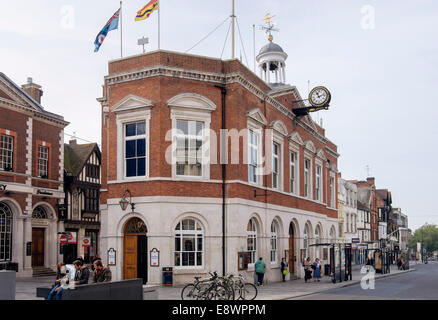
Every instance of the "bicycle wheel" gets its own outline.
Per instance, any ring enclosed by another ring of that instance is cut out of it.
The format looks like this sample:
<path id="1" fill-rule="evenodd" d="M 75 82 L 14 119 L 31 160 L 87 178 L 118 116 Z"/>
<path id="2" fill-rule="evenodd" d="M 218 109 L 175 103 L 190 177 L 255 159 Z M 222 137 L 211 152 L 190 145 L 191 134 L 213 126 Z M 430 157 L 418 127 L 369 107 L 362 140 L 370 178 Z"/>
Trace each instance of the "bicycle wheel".
<path id="1" fill-rule="evenodd" d="M 220 284 L 214 287 L 210 288 L 210 289 L 207 296 L 208 298 L 208 300 L 229 300 L 230 298 L 230 293 L 225 286 L 224 286 Z"/>
<path id="2" fill-rule="evenodd" d="M 182 289 L 181 294 L 181 299 L 184 300 L 193 300 L 197 298 L 197 294 L 194 293 L 197 291 L 194 285 L 195 284 L 188 284 Z"/>
<path id="3" fill-rule="evenodd" d="M 239 298 L 243 300 L 254 300 L 256 297 L 258 293 L 258 289 L 257 288 L 254 284 L 250 283 L 245 283 L 243 287 L 241 287 L 240 292 L 240 296 Z"/>

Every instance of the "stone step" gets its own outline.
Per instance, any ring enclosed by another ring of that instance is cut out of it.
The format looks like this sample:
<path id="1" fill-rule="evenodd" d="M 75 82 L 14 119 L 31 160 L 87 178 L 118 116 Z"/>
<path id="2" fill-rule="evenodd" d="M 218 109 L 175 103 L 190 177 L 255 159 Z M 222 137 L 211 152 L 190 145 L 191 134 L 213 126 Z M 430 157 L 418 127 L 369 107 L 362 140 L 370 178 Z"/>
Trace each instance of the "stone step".
<path id="1" fill-rule="evenodd" d="M 35 267 L 37 268 L 33 268 L 33 277 L 39 277 L 52 276 L 56 276 L 56 272 L 49 268 L 41 267 Z"/>

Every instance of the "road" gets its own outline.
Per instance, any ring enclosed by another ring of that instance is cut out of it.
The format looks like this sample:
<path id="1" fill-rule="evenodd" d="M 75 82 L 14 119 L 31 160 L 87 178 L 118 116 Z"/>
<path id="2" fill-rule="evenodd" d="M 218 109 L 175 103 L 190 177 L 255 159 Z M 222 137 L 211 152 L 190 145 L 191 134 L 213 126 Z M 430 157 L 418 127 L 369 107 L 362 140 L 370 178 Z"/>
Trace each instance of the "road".
<path id="1" fill-rule="evenodd" d="M 417 271 L 393 276 L 381 279 L 375 280 L 375 289 L 363 290 L 360 284 L 326 291 L 321 293 L 300 297 L 292 300 L 438 300 L 438 262 L 430 262 L 427 264 L 411 264 L 411 268 L 417 269 Z"/>

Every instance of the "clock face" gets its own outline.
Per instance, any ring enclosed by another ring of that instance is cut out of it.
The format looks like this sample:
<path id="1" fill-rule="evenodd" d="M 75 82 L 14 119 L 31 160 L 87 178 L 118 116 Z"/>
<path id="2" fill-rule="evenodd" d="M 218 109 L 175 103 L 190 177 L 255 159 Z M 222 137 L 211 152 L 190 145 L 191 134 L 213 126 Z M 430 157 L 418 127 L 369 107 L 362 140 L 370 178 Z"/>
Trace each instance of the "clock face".
<path id="1" fill-rule="evenodd" d="M 309 95 L 309 100 L 312 105 L 315 106 L 319 107 L 327 105 L 330 101 L 330 92 L 324 87 L 317 87 L 312 90 Z"/>

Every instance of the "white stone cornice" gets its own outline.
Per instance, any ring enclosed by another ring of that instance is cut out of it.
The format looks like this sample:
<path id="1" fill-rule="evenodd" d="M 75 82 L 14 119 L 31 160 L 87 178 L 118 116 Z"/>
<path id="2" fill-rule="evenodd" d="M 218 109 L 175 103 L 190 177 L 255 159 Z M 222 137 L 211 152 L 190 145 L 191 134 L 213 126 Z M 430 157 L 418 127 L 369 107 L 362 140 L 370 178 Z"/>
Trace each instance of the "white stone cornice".
<path id="1" fill-rule="evenodd" d="M 298 124 L 320 141 L 325 144 L 328 140 L 309 124 L 298 119 L 292 111 L 279 102 L 272 96 L 249 79 L 242 73 L 238 72 L 227 74 L 185 69 L 159 65 L 142 69 L 114 74 L 105 76 L 105 85 L 107 86 L 151 77 L 162 76 L 180 78 L 190 80 L 201 81 L 224 84 L 238 83 L 260 99 L 264 100 L 286 116 L 292 120 L 296 120 Z M 303 100 L 295 86 L 292 91 L 296 100 Z M 98 101 L 103 105 L 106 101 L 99 99 Z"/>

